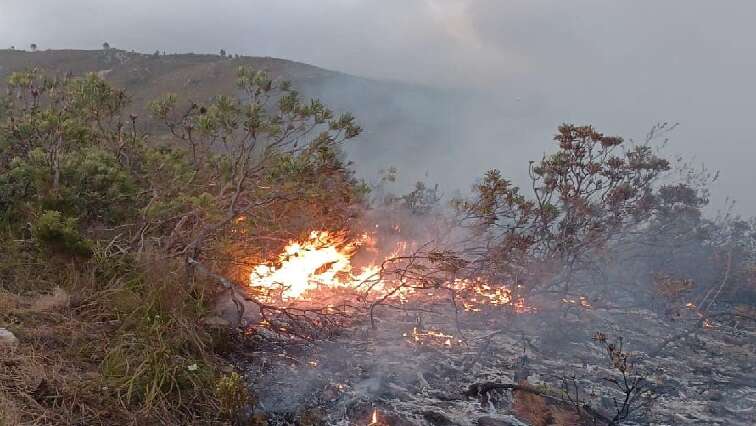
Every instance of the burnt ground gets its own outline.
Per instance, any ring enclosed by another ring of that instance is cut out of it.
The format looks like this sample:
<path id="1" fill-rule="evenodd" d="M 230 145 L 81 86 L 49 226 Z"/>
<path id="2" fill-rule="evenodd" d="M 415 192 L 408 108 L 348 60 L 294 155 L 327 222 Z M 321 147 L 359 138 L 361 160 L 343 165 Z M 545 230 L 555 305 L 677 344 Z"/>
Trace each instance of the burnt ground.
<path id="1" fill-rule="evenodd" d="M 307 424 L 349 425 L 370 425 L 372 412 L 377 410 L 380 425 L 507 425 L 536 424 L 516 415 L 510 389 L 487 389 L 520 382 L 545 395 L 547 404 L 560 404 L 554 401 L 579 396 L 580 404 L 588 404 L 598 413 L 611 417 L 616 413 L 615 400 L 623 397 L 607 379 L 622 377 L 608 358 L 605 348 L 591 337 L 597 332 L 605 333 L 612 342 L 619 336 L 634 363 L 633 373 L 643 377 L 643 387 L 654 393 L 638 401 L 651 404 L 637 409 L 621 424 L 694 425 L 750 425 L 756 422 L 755 330 L 733 319 L 703 323 L 695 311 L 684 311 L 673 320 L 647 308 L 621 309 L 574 308 L 567 311 L 518 314 L 496 311 L 463 314 L 459 320 L 461 332 L 451 332 L 457 328 L 449 311 L 440 314 L 407 312 L 387 309 L 380 311 L 377 330 L 372 329 L 368 320 L 351 325 L 333 339 L 313 342 L 258 331 L 247 333 L 244 348 L 237 358 L 258 398 L 255 410 L 258 419 L 265 418 L 270 425 Z M 426 335 L 418 343 L 411 331 L 420 324 L 422 330 L 440 330 L 455 336 L 451 341 Z M 594 424 L 585 418 L 562 424 Z"/>

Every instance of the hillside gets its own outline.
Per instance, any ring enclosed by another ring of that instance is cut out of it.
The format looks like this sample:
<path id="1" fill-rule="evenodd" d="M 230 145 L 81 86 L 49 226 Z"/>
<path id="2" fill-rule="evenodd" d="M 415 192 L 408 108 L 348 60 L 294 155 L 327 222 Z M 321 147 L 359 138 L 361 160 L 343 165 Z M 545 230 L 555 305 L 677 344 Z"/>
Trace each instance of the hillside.
<path id="1" fill-rule="evenodd" d="M 206 55 L 149 56 L 109 50 L 96 52 L 4 52 L 3 73 L 32 68 L 79 76 L 54 80 L 34 70 L 11 73 L 0 97 L 0 372 L 0 425 L 303 425 L 444 426 L 679 424 L 753 425 L 756 276 L 756 222 L 732 216 L 709 218 L 704 213 L 714 175 L 663 157 L 654 138 L 640 144 L 581 125 L 559 125 L 548 155 L 517 167 L 530 171 L 529 191 L 514 186 L 506 170 L 489 170 L 467 143 L 496 133 L 516 117 L 505 109 L 489 108 L 473 128 L 470 95 L 358 78 L 301 64 L 266 58 L 224 58 Z M 353 174 L 353 165 L 367 170 L 388 159 L 417 174 L 434 161 L 451 179 L 468 163 L 478 168 L 478 183 L 446 209 L 436 189 L 420 185 L 400 196 L 383 197 Z M 364 117 L 361 123 L 321 102 L 306 100 L 279 76 L 330 104 Z M 490 157 L 528 155 L 505 140 Z M 134 125 L 122 125 L 129 112 L 140 117 Z M 653 130 L 662 136 L 674 126 L 660 125 Z M 350 151 L 354 165 L 343 160 L 342 147 Z"/>
<path id="2" fill-rule="evenodd" d="M 53 50 L 33 52 L 6 50 L 0 51 L 0 76 L 6 76 L 12 72 L 36 67 L 52 73 L 81 75 L 93 71 L 116 86 L 127 90 L 133 100 L 133 106 L 140 108 L 160 93 L 175 92 L 185 99 L 204 100 L 218 93 L 233 93 L 236 67 L 240 65 L 248 65 L 258 69 L 266 69 L 274 75 L 286 78 L 306 86 L 337 76 L 337 73 L 304 64 L 279 59 L 247 57 L 238 59 L 225 58 L 217 55 L 207 55 L 189 54 L 160 56 L 126 52 L 114 49 L 109 51 L 67 50 Z"/>
<path id="3" fill-rule="evenodd" d="M 426 151 L 429 163 L 434 162 L 433 151 L 451 148 L 437 145 L 450 139 L 454 130 L 450 120 L 453 105 L 462 110 L 465 94 L 402 83 L 367 79 L 329 70 L 298 62 L 267 57 L 244 57 L 234 58 L 205 54 L 184 54 L 152 55 L 112 49 L 107 51 L 101 50 L 51 50 L 32 52 L 13 50 L 0 50 L 0 78 L 4 79 L 12 72 L 36 68 L 56 75 L 96 73 L 118 88 L 126 89 L 132 101 L 128 110 L 140 116 L 142 120 L 149 120 L 145 110 L 147 103 L 165 93 L 176 93 L 180 103 L 190 101 L 203 102 L 219 94 L 234 94 L 236 69 L 243 65 L 267 71 L 273 76 L 290 80 L 305 96 L 318 98 L 337 110 L 351 112 L 357 117 L 365 131 L 360 142 L 348 147 L 349 155 L 363 176 L 373 178 L 378 170 L 390 166 L 398 166 L 406 184 L 422 178 L 427 169 L 417 167 L 416 157 L 421 150 Z"/>

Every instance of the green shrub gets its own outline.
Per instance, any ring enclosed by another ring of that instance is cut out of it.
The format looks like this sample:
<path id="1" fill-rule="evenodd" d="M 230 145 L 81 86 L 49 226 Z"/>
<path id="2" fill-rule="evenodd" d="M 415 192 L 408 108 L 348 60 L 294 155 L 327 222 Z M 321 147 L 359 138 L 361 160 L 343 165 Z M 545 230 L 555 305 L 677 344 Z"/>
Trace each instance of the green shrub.
<path id="1" fill-rule="evenodd" d="M 233 372 L 223 376 L 218 379 L 215 388 L 215 395 L 219 402 L 221 410 L 226 416 L 231 417 L 243 409 L 248 402 L 249 398 L 244 379 L 237 372 Z"/>
<path id="2" fill-rule="evenodd" d="M 41 215 L 34 226 L 34 236 L 37 242 L 44 246 L 65 254 L 83 256 L 90 256 L 93 242 L 84 238 L 80 233 L 75 218 L 65 217 L 58 211 L 51 211 L 47 210 Z"/>

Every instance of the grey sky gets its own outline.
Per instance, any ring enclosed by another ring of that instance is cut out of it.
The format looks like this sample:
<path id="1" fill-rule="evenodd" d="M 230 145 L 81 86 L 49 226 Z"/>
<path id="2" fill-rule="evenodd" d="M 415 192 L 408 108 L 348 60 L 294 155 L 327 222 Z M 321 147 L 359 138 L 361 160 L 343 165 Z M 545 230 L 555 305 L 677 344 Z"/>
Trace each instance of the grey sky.
<path id="1" fill-rule="evenodd" d="M 518 110 L 506 125 L 518 127 L 519 140 L 496 140 L 492 132 L 470 131 L 471 158 L 480 162 L 480 170 L 490 166 L 510 167 L 517 155 L 503 154 L 508 146 L 529 158 L 548 148 L 547 137 L 561 121 L 589 122 L 605 132 L 640 138 L 652 124 L 661 121 L 681 122 L 668 150 L 684 154 L 721 171 L 715 203 L 729 195 L 739 200 L 741 213 L 756 214 L 754 147 L 756 100 L 756 1 L 748 0 L 339 0 L 229 0 L 212 2 L 200 0 L 0 0 L 0 44 L 24 47 L 35 41 L 41 48 L 98 48 L 104 40 L 123 49 L 210 52 L 223 48 L 228 52 L 289 58 L 363 76 L 395 79 L 448 87 L 467 87 L 481 90 Z M 472 126 L 486 126 L 494 116 Z"/>

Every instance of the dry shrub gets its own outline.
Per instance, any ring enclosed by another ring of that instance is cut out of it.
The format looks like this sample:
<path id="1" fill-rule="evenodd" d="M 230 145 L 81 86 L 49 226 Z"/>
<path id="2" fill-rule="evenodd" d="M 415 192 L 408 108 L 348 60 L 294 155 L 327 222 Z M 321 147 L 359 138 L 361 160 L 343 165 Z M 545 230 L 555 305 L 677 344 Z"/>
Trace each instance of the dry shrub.
<path id="1" fill-rule="evenodd" d="M 101 416 L 108 408 L 97 376 L 80 367 L 60 353 L 39 348 L 29 345 L 22 345 L 12 354 L 5 354 L 3 361 L 0 365 L 0 405 L 10 407 L 5 417 L 12 417 L 13 421 L 5 419 L 8 424 L 95 424 L 102 421 Z M 117 411 L 112 411 L 113 419 L 119 418 Z"/>
<path id="2" fill-rule="evenodd" d="M 47 294 L 41 295 L 35 299 L 32 303 L 31 309 L 33 310 L 42 312 L 47 311 L 53 311 L 65 308 L 70 304 L 70 297 L 68 293 L 60 287 L 56 286 L 51 294 Z"/>
<path id="3" fill-rule="evenodd" d="M 101 425 L 228 424 L 237 405 L 220 411 L 221 402 L 214 391 L 221 370 L 226 363 L 213 352 L 216 337 L 203 329 L 200 319 L 207 314 L 206 301 L 211 293 L 204 283 L 187 284 L 183 264 L 163 261 L 156 255 L 146 254 L 139 260 L 120 257 L 98 257 L 72 265 L 69 259 L 49 258 L 43 263 L 29 255 L 28 261 L 18 262 L 19 255 L 0 249 L 0 273 L 13 287 L 0 290 L 0 327 L 10 327 L 21 343 L 13 354 L 0 354 L 0 425 L 28 424 L 32 425 L 95 424 Z M 247 392 L 243 381 L 234 382 L 234 392 Z M 40 297 L 27 296 L 43 293 Z"/>
<path id="4" fill-rule="evenodd" d="M 513 410 L 516 416 L 526 421 L 533 426 L 546 426 L 551 424 L 552 418 L 551 410 L 548 407 L 544 398 L 535 394 L 523 391 L 516 391 L 512 393 L 514 397 L 513 406 Z"/>
<path id="5" fill-rule="evenodd" d="M 216 397 L 219 402 L 221 411 L 226 415 L 231 418 L 242 410 L 248 402 L 249 398 L 243 378 L 237 372 L 233 372 L 223 376 L 217 380 L 215 391 Z"/>
<path id="6" fill-rule="evenodd" d="M 530 392 L 522 391 L 513 391 L 514 398 L 512 407 L 514 412 L 517 417 L 524 420 L 529 424 L 533 426 L 576 426 L 581 424 L 580 416 L 576 413 L 574 409 L 561 407 L 553 404 L 549 404 L 545 398 L 539 395 Z"/>
<path id="7" fill-rule="evenodd" d="M 214 392 L 215 378 L 220 360 L 213 354 L 213 336 L 201 327 L 201 319 L 206 313 L 202 286 L 188 287 L 183 272 L 183 265 L 148 258 L 138 263 L 137 272 L 127 284 L 109 289 L 108 299 L 119 299 L 117 313 L 119 317 L 118 334 L 112 338 L 101 365 L 104 378 L 113 389 L 121 405 L 148 415 L 155 412 L 161 419 L 180 422 L 193 417 L 204 417 L 208 420 L 220 420 L 219 415 L 230 416 L 228 410 L 219 410 L 219 403 Z M 237 390 L 244 393 L 245 388 L 241 386 Z"/>
<path id="8" fill-rule="evenodd" d="M 689 279 L 671 277 L 671 276 L 664 274 L 656 274 L 654 277 L 655 290 L 657 294 L 669 301 L 679 301 L 681 297 L 690 292 L 695 288 L 695 284 L 693 280 Z"/>
<path id="9" fill-rule="evenodd" d="M 248 426 L 267 426 L 270 424 L 269 423 L 265 415 L 261 413 L 257 413 L 253 415 L 252 416 L 248 422 Z"/>
<path id="10" fill-rule="evenodd" d="M 558 407 L 552 407 L 553 424 L 557 426 L 576 426 L 581 424 L 581 420 L 579 415 L 575 411 L 571 409 L 565 409 Z"/>
<path id="11" fill-rule="evenodd" d="M 0 312 L 9 312 L 17 308 L 20 302 L 18 297 L 12 293 L 6 292 L 0 290 Z"/>
<path id="12" fill-rule="evenodd" d="M 325 424 L 325 415 L 322 408 L 316 408 L 312 409 L 305 410 L 298 416 L 297 421 L 300 426 L 320 426 Z M 379 422 L 380 426 L 386 423 Z"/>
<path id="13" fill-rule="evenodd" d="M 18 407 L 13 400 L 6 397 L 0 392 L 0 426 L 11 426 L 21 424 L 21 415 Z"/>
<path id="14" fill-rule="evenodd" d="M 663 273 L 656 273 L 653 278 L 654 285 L 653 290 L 658 299 L 657 309 L 663 310 L 664 314 L 673 317 L 681 317 L 684 307 L 690 300 L 689 296 L 696 286 L 694 281 L 690 279 L 674 277 Z"/>

